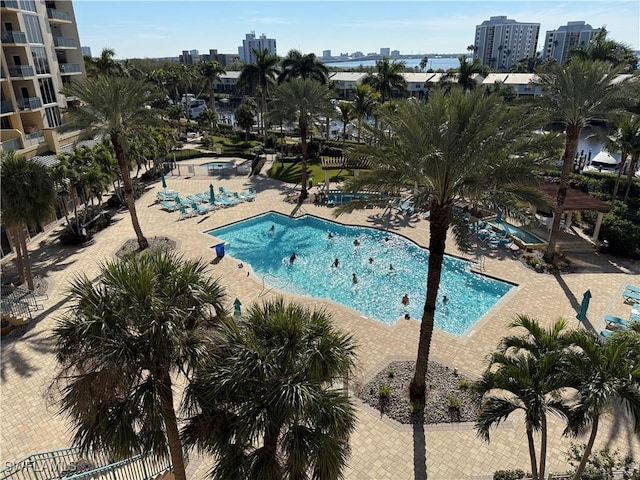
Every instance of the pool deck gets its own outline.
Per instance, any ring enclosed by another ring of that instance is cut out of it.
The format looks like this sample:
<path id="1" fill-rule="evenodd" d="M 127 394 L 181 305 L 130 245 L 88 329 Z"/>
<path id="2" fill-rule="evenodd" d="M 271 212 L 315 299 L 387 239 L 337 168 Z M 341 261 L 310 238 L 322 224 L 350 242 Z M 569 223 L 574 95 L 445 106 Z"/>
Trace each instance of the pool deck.
<path id="1" fill-rule="evenodd" d="M 80 273 L 96 277 L 101 262 L 111 258 L 126 239 L 135 237 L 127 211 L 114 217 L 115 223 L 97 235 L 92 243 L 82 248 L 64 248 L 54 239 L 61 225 L 34 238 L 29 244 L 34 272 L 46 277 L 49 287 L 43 310 L 27 325 L 2 338 L 0 412 L 2 420 L 0 451 L 0 462 L 16 461 L 35 452 L 63 448 L 69 445 L 71 436 L 66 421 L 48 401 L 47 390 L 55 370 L 51 330 L 64 308 L 69 279 Z M 518 285 L 463 336 L 457 337 L 438 330 L 434 332 L 431 350 L 431 359 L 448 365 L 475 379 L 484 370 L 486 357 L 507 332 L 506 324 L 517 314 L 529 314 L 547 326 L 559 317 L 566 318 L 571 328 L 580 327 L 575 317 L 585 290 L 590 289 L 592 294 L 586 327 L 599 331 L 604 328 L 603 314 L 628 317 L 631 307 L 623 303 L 621 293 L 627 284 L 640 285 L 639 264 L 595 253 L 579 254 L 574 259 L 580 272 L 558 276 L 534 273 L 514 258 L 509 248 L 489 249 L 479 242 L 471 254 L 461 254 L 449 237 L 446 252 L 477 262 L 476 268 L 484 273 Z M 397 424 L 356 400 L 358 408 L 358 425 L 351 442 L 352 450 L 345 476 L 347 480 L 394 479 L 406 480 L 425 478 L 425 461 L 429 480 L 490 479 L 495 469 L 527 468 L 529 460 L 522 416 L 514 416 L 491 433 L 491 444 L 478 438 L 471 424 L 426 426 L 422 429 Z M 154 200 L 161 187 L 159 182 L 136 203 L 140 223 L 146 236 L 166 235 L 177 241 L 179 250 L 187 256 L 213 260 L 215 240 L 205 231 L 271 210 L 287 214 L 311 214 L 333 220 L 333 209 L 306 203 L 301 209 L 285 200 L 294 187 L 260 175 L 250 179 L 246 177 L 167 177 L 168 187 L 186 194 L 208 191 L 209 183 L 238 191 L 252 185 L 257 191 L 256 201 L 239 205 L 181 221 L 178 213 L 165 213 Z M 402 319 L 391 327 L 361 316 L 352 310 L 330 301 L 284 294 L 288 298 L 312 307 L 326 307 L 340 328 L 353 334 L 358 346 L 358 371 L 351 382 L 361 382 L 373 375 L 391 360 L 416 358 L 419 321 Z M 237 297 L 245 305 L 271 298 L 280 292 L 263 288 L 263 280 L 238 267 L 234 258 L 226 256 L 219 262 L 210 264 L 211 273 L 226 287 L 231 301 Z M 425 247 L 428 242 L 428 223 L 418 215 L 407 217 L 376 208 L 340 216 L 337 222 L 382 228 L 404 235 Z M 595 448 L 607 445 L 640 458 L 640 441 L 629 430 L 629 423 L 619 414 L 602 422 Z M 566 452 L 571 441 L 561 437 L 562 421 L 549 417 L 548 472 L 566 469 Z M 204 478 L 211 461 L 194 455 L 189 470 L 189 479 Z"/>

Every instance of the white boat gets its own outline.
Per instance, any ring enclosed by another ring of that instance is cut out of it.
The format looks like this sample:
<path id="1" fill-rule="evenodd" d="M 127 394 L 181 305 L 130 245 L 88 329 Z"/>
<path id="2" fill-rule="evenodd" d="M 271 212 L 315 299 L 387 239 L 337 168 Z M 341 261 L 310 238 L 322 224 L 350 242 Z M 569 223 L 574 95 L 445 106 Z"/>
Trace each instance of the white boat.
<path id="1" fill-rule="evenodd" d="M 608 152 L 602 149 L 596 156 L 592 158 L 590 164 L 584 168 L 584 171 L 593 171 L 613 173 L 617 172 L 620 167 L 620 161 L 613 156 Z"/>

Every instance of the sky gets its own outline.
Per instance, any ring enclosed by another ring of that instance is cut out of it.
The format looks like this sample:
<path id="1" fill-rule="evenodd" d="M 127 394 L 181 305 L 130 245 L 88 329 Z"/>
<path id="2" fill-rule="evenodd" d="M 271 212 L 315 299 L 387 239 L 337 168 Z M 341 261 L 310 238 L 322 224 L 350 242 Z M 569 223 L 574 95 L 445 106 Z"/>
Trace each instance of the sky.
<path id="1" fill-rule="evenodd" d="M 540 23 L 539 50 L 547 30 L 554 30 L 570 21 L 584 21 L 596 29 L 606 24 L 610 38 L 626 44 L 635 50 L 640 50 L 640 2 L 636 0 L 558 0 L 553 2 L 540 0 L 482 1 L 434 0 L 397 1 L 367 0 L 337 2 L 314 0 L 265 1 L 221 0 L 184 1 L 176 0 L 74 0 L 73 4 L 82 46 L 90 46 L 94 57 L 104 48 L 114 48 L 117 58 L 176 57 L 184 50 L 198 49 L 202 54 L 216 48 L 219 53 L 236 53 L 247 33 L 264 34 L 276 41 L 278 55 L 284 56 L 292 48 L 321 56 L 323 50 L 331 50 L 332 55 L 355 52 L 378 53 L 384 46 L 403 54 L 464 53 L 474 39 L 475 27 L 491 16 L 503 15 L 522 23 Z"/>

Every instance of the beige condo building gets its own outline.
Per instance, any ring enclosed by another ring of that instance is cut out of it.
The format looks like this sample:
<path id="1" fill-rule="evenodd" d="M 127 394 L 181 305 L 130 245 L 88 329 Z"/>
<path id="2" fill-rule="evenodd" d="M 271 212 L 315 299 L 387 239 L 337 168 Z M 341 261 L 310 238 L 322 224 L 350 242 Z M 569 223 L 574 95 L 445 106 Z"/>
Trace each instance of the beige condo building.
<path id="1" fill-rule="evenodd" d="M 64 122 L 63 110 L 71 99 L 66 98 L 59 92 L 67 83 L 86 74 L 72 2 L 68 0 L 1 0 L 0 5 L 1 42 L 2 48 L 0 90 L 1 96 L 0 121 L 0 151 L 17 151 L 28 158 L 45 153 L 57 153 L 77 140 L 77 133 L 60 134 L 54 130 Z"/>

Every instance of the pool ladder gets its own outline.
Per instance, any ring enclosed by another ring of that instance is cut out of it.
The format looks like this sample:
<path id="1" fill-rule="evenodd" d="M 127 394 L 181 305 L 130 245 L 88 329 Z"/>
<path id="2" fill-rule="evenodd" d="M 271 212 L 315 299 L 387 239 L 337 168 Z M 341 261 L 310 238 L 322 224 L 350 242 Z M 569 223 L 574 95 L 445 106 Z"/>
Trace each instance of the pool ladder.
<path id="1" fill-rule="evenodd" d="M 262 280 L 262 289 L 258 296 L 260 297 L 268 293 L 268 292 L 272 290 L 272 288 L 270 288 L 265 292 L 266 289 L 265 280 L 268 277 L 272 277 L 277 280 L 281 279 L 275 275 L 268 273 L 267 273 L 263 275 Z"/>

